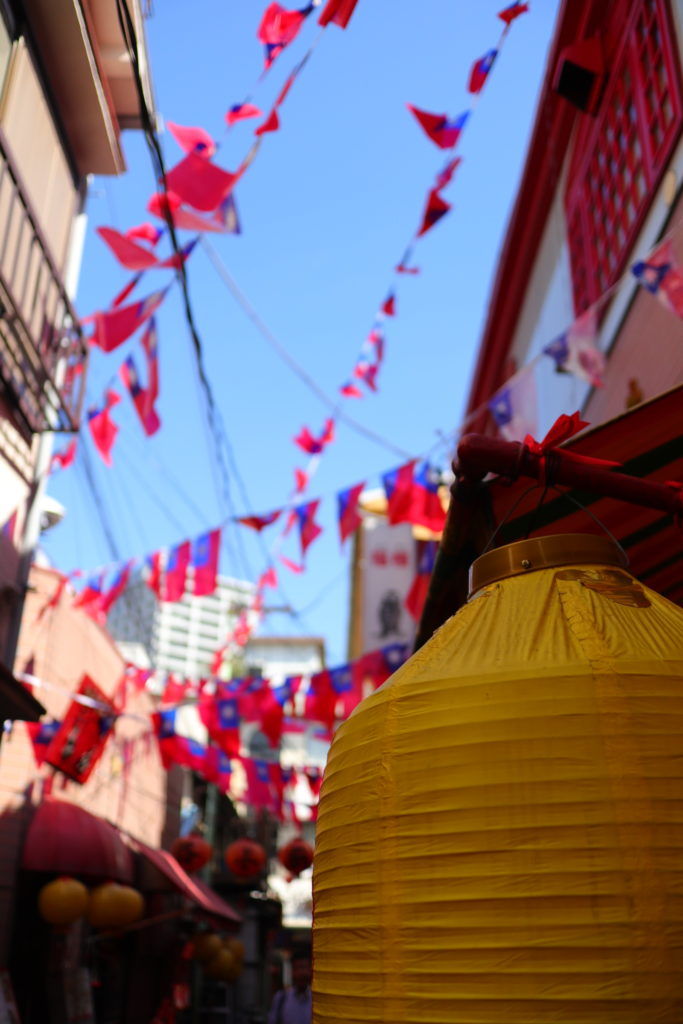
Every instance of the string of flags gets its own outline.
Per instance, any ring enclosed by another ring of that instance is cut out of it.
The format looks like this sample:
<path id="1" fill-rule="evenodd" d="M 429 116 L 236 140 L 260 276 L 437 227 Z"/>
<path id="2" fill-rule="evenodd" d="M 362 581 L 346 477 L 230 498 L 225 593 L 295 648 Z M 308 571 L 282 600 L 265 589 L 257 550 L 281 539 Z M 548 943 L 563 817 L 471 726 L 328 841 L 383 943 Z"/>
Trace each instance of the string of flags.
<path id="1" fill-rule="evenodd" d="M 163 192 L 153 195 L 147 210 L 161 219 L 172 218 L 175 228 L 238 233 L 240 229 L 232 192 L 256 154 L 262 136 L 279 128 L 278 110 L 311 53 L 312 47 L 287 79 L 265 121 L 254 130 L 256 141 L 235 173 L 226 170 L 212 161 L 218 147 L 211 135 L 202 128 L 169 122 L 169 131 L 184 152 L 184 157 L 166 173 Z M 113 351 L 142 327 L 163 302 L 169 286 L 151 293 L 146 298 L 122 305 L 146 272 L 153 269 L 173 269 L 190 257 L 198 239 L 194 238 L 181 251 L 166 258 L 159 257 L 155 249 L 166 231 L 149 224 L 140 224 L 123 233 L 108 227 L 99 227 L 97 232 L 121 265 L 135 272 L 135 277 L 113 301 L 109 310 L 97 312 L 83 322 L 94 321 L 94 331 L 89 341 L 106 353 Z M 339 387 L 343 398 L 359 398 L 363 393 L 354 380 L 360 381 L 371 391 L 377 391 L 377 379 L 385 351 L 381 319 L 396 315 L 396 299 L 392 290 L 382 304 L 378 317 L 361 349 L 351 379 Z M 264 11 L 256 35 L 265 48 L 265 71 L 294 39 L 316 4 L 292 12 L 273 2 Z M 111 465 L 114 440 L 111 394 L 106 394 L 102 403 L 89 409 L 88 422 L 96 449 L 107 466 Z M 437 223 L 450 208 L 439 193 L 450 181 L 459 160 L 454 160 L 440 173 L 428 196 L 422 219 L 411 245 Z M 129 355 L 121 374 L 147 436 L 152 436 L 159 428 L 158 418 L 146 409 L 146 396 L 139 387 L 134 358 Z M 454 148 L 467 116 L 460 116 L 454 129 L 446 117 L 431 124 L 429 115 L 410 107 L 421 118 L 424 127 L 441 148 Z M 318 19 L 323 27 L 331 23 L 346 28 L 356 3 L 329 1 Z M 257 107 L 246 101 L 230 108 L 225 116 L 229 126 L 262 114 Z M 470 76 L 470 91 L 480 93 L 494 60 L 481 58 Z M 504 36 L 513 20 L 529 7 L 517 2 L 498 14 L 505 24 Z M 411 272 L 405 253 L 397 267 Z"/>
<path id="2" fill-rule="evenodd" d="M 260 526 L 257 517 L 249 516 L 244 524 L 260 530 L 278 518 L 280 510 L 286 513 L 284 527 L 270 550 L 271 561 L 275 556 L 290 571 L 301 574 L 305 567 L 304 556 L 309 545 L 322 530 L 313 520 L 319 503 L 313 502 L 297 505 L 297 499 L 306 491 L 327 447 L 334 439 L 335 416 L 326 420 L 321 431 L 316 433 L 305 425 L 294 438 L 294 443 L 310 457 L 307 469 L 295 468 L 295 482 L 286 507 L 267 516 L 268 523 Z M 445 516 L 438 495 L 438 476 L 428 464 L 416 472 L 412 462 L 384 480 L 388 501 L 390 522 L 414 521 L 438 532 L 443 526 Z M 397 315 L 396 288 L 390 287 L 379 307 L 370 331 L 361 346 L 350 377 L 338 388 L 342 399 L 358 399 L 378 390 L 378 377 L 384 359 L 386 342 L 384 327 L 386 320 Z M 440 193 L 451 181 L 461 159 L 451 155 L 430 189 L 418 227 L 395 268 L 395 273 L 414 273 L 418 268 L 410 266 L 416 242 L 439 222 L 451 208 Z M 364 485 L 358 484 L 337 496 L 341 536 L 348 536 L 350 523 L 358 525 L 357 496 Z M 244 641 L 259 620 L 258 610 L 252 609 L 251 618 L 246 614 L 226 642 L 225 649 Z M 470 91 L 477 94 L 481 92 L 494 61 L 490 55 L 476 63 L 469 80 Z M 437 144 L 439 148 L 452 150 L 458 141 L 467 117 L 460 117 L 452 127 L 444 123 Z M 295 522 L 300 526 L 301 561 L 297 562 L 280 552 L 285 539 Z M 499 14 L 505 25 L 494 56 L 500 49 L 512 22 L 529 7 L 515 2 Z M 256 603 L 260 603 L 262 591 L 257 584 Z M 351 499 L 352 494 L 356 495 L 355 504 Z"/>
<path id="3" fill-rule="evenodd" d="M 657 298 L 668 311 L 683 318 L 683 269 L 676 259 L 671 234 L 655 246 L 645 259 L 635 261 L 625 275 L 617 281 L 589 307 L 576 317 L 572 324 L 542 348 L 539 354 L 509 379 L 486 404 L 503 437 L 509 440 L 521 440 L 526 434 L 535 432 L 537 419 L 537 397 L 533 371 L 537 362 L 545 356 L 552 360 L 556 372 L 571 375 L 595 388 L 603 387 L 607 365 L 604 353 L 599 349 L 600 313 L 611 294 L 629 277 L 636 280 L 642 288 Z"/>
<path id="4" fill-rule="evenodd" d="M 380 686 L 409 657 L 408 645 L 390 644 L 343 665 L 306 676 L 290 676 L 277 683 L 264 678 L 247 677 L 226 682 L 212 678 L 199 681 L 181 680 L 167 673 L 157 709 L 148 716 L 149 727 L 138 738 L 148 753 L 150 736 L 155 736 L 163 766 L 167 769 L 178 764 L 189 768 L 226 791 L 232 791 L 234 771 L 241 767 L 242 781 L 240 798 L 254 807 L 266 807 L 282 819 L 302 778 L 310 784 L 309 809 L 313 817 L 323 778 L 319 765 L 288 766 L 280 760 L 283 737 L 312 729 L 317 737 L 328 741 L 337 723 L 347 717 L 365 695 Z M 154 673 L 129 664 L 112 698 L 108 697 L 90 677 L 84 676 L 62 720 L 49 719 L 27 724 L 37 767 L 48 764 L 67 778 L 82 785 L 91 775 L 119 718 L 127 716 L 127 689 L 147 690 Z M 256 726 L 268 741 L 270 752 L 268 760 L 246 756 L 241 730 L 243 726 Z M 33 675 L 22 676 L 28 686 L 47 685 Z M 134 756 L 134 746 L 128 747 L 128 756 Z"/>
<path id="5" fill-rule="evenodd" d="M 224 231 L 238 222 L 231 192 L 257 152 L 260 136 L 279 127 L 277 111 L 311 50 L 288 78 L 266 120 L 254 131 L 258 139 L 235 174 L 225 170 L 211 160 L 218 146 L 204 129 L 170 124 L 170 131 L 186 155 L 166 174 L 165 191 L 152 197 L 148 209 L 156 216 L 171 214 L 177 227 L 181 225 L 180 215 L 217 217 Z M 165 297 L 168 288 L 125 306 L 120 304 L 147 270 L 172 267 L 179 254 L 162 260 L 154 249 L 164 231 L 142 224 L 124 234 L 105 227 L 98 232 L 120 263 L 137 273 L 108 312 L 95 314 L 92 342 L 108 353 L 119 346 L 152 316 Z M 329 417 L 318 435 L 305 426 L 293 440 L 312 460 L 306 470 L 295 469 L 295 486 L 286 509 L 285 526 L 275 546 L 276 550 L 295 524 L 299 528 L 301 563 L 280 554 L 280 562 L 293 572 L 303 572 L 305 552 L 322 531 L 315 518 L 319 502 L 294 503 L 307 489 L 319 458 L 334 439 L 335 419 Z M 415 521 L 437 531 L 443 526 L 444 513 L 438 498 L 438 476 L 428 464 L 415 472 L 413 462 L 386 476 L 385 482 L 391 522 Z M 391 289 L 381 304 L 371 331 L 360 349 L 351 379 L 339 388 L 343 398 L 359 398 L 363 393 L 354 380 L 375 392 L 385 350 L 384 320 L 397 314 L 395 290 Z M 190 541 L 185 541 L 166 552 L 150 555 L 148 581 L 161 600 L 175 600 L 184 593 L 185 578 L 192 559 Z M 256 34 L 267 49 L 266 69 L 298 32 L 313 6 L 297 12 L 287 12 L 277 4 L 268 6 Z M 133 358 L 129 356 L 119 373 L 133 401 L 145 433 L 150 436 L 160 427 L 153 406 L 158 390 L 158 367 L 149 365 L 150 347 L 143 342 L 150 383 L 147 388 L 141 387 Z M 461 158 L 450 158 L 430 189 L 420 224 L 396 268 L 397 272 L 415 272 L 417 268 L 409 266 L 414 244 L 451 209 L 439 193 L 451 180 Z M 89 410 L 88 423 L 96 447 L 106 464 L 111 465 L 111 453 L 117 430 L 110 413 L 118 399 L 110 387 L 101 406 Z M 439 149 L 454 149 L 471 111 L 451 121 L 410 108 Z M 511 22 L 527 7 L 516 2 L 499 15 L 506 25 L 497 49 L 475 63 L 469 79 L 469 91 L 479 95 Z M 360 522 L 357 505 L 362 483 L 338 494 L 340 533 L 343 542 Z M 237 636 L 243 641 L 257 622 L 263 595 L 262 575 L 250 612 L 238 625 Z M 327 4 L 321 22 L 335 21 L 345 27 L 355 5 L 347 5 L 343 13 L 331 14 L 333 5 Z M 86 605 L 99 615 L 104 592 L 90 580 Z M 258 111 L 247 103 L 231 108 L 225 118 L 230 125 Z M 244 524 L 260 529 L 279 518 L 279 512 L 260 522 L 257 516 L 242 517 Z M 181 251 L 183 261 L 191 254 L 194 242 Z"/>
<path id="6" fill-rule="evenodd" d="M 112 301 L 108 309 L 96 312 L 81 322 L 95 325 L 88 342 L 106 354 L 114 351 L 143 327 L 163 303 L 170 286 L 157 290 L 140 300 L 126 302 L 149 270 L 177 270 L 190 256 L 202 233 L 241 234 L 241 228 L 232 191 L 257 154 L 262 136 L 279 128 L 278 110 L 311 51 L 288 77 L 267 119 L 254 130 L 256 140 L 235 174 L 212 162 L 218 146 L 205 129 L 168 123 L 169 131 L 186 155 L 165 175 L 164 190 L 153 195 L 148 204 L 148 212 L 166 222 L 170 217 L 176 229 L 195 232 L 198 236 L 167 257 L 160 257 L 155 249 L 166 233 L 165 228 L 143 223 L 122 232 L 107 226 L 98 227 L 97 232 L 121 266 L 134 272 L 134 276 Z M 141 387 L 134 356 L 128 356 L 120 371 L 121 381 L 132 400 L 145 434 L 152 437 L 161 425 L 154 408 L 159 382 L 155 330 L 153 351 L 146 345 L 151 336 L 146 333 L 141 340 L 150 382 L 147 388 Z M 297 35 L 304 21 L 318 4 L 312 3 L 302 11 L 287 11 L 277 3 L 271 3 L 264 13 L 256 35 L 266 46 L 268 68 L 282 51 Z M 87 421 L 95 448 L 107 466 L 112 466 L 112 451 L 118 430 L 110 413 L 116 404 L 114 388 L 109 386 L 101 402 L 88 410 Z M 346 28 L 356 2 L 329 0 L 321 14 L 320 23 L 323 27 L 331 23 Z M 260 109 L 245 101 L 232 106 L 226 114 L 227 126 L 261 115 Z M 70 458 L 56 457 L 51 468 L 67 468 L 75 457 L 75 449 L 70 449 Z M 79 373 L 83 368 L 75 363 L 67 368 L 67 374 Z"/>
<path id="7" fill-rule="evenodd" d="M 215 591 L 219 570 L 222 527 L 218 526 L 193 538 L 154 552 L 141 559 L 134 559 L 88 573 L 75 603 L 99 621 L 103 621 L 114 602 L 123 591 L 133 567 L 139 563 L 144 567 L 146 582 L 159 601 L 177 601 L 182 599 L 191 576 L 191 593 L 195 596 L 207 596 Z M 407 523 L 423 527 L 437 534 L 444 528 L 446 513 L 441 496 L 441 472 L 426 461 L 412 460 L 383 474 L 381 478 L 387 501 L 387 513 L 390 524 Z M 288 512 L 288 530 L 296 526 L 302 560 L 311 545 L 323 532 L 316 518 L 321 500 L 317 499 L 296 506 Z M 365 480 L 339 492 L 336 497 L 339 538 L 342 545 L 362 523 L 359 505 Z M 258 533 L 279 520 L 288 510 L 281 508 L 264 515 L 237 516 L 234 521 Z M 277 574 L 272 565 L 258 580 L 257 592 L 277 585 Z M 293 562 L 294 571 L 304 568 Z"/>

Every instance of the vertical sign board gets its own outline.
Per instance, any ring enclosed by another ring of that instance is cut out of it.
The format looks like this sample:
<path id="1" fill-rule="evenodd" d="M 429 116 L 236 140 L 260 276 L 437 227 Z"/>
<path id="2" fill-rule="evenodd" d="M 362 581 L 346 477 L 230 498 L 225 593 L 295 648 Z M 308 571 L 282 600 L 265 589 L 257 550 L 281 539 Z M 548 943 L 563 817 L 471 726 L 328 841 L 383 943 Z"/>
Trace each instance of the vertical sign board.
<path id="1" fill-rule="evenodd" d="M 116 712 L 114 706 L 103 692 L 86 674 L 82 680 L 76 695 L 79 699 L 74 699 L 68 709 L 60 727 L 45 752 L 45 761 L 53 767 L 77 783 L 83 784 L 90 775 L 103 750 L 116 718 Z"/>
<path id="2" fill-rule="evenodd" d="M 394 643 L 413 644 L 415 632 L 415 622 L 403 604 L 416 574 L 416 545 L 411 524 L 389 525 L 385 517 L 367 515 L 363 522 L 363 552 L 361 570 L 362 618 L 362 653 Z"/>

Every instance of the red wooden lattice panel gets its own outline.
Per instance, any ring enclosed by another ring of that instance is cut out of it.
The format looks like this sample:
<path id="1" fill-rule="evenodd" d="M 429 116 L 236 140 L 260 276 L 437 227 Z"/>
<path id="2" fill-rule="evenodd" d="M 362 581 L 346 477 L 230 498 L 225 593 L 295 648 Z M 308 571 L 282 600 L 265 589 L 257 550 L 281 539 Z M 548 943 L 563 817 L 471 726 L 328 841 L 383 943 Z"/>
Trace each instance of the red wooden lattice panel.
<path id="1" fill-rule="evenodd" d="M 634 241 L 683 125 L 683 100 L 680 71 L 675 53 L 676 39 L 668 14 L 666 0 L 639 0 L 626 15 L 621 11 L 620 40 L 608 67 L 609 80 L 597 115 L 590 130 L 579 131 L 571 163 L 566 198 L 567 224 L 575 306 L 577 313 L 588 307 L 617 280 L 623 271 Z"/>

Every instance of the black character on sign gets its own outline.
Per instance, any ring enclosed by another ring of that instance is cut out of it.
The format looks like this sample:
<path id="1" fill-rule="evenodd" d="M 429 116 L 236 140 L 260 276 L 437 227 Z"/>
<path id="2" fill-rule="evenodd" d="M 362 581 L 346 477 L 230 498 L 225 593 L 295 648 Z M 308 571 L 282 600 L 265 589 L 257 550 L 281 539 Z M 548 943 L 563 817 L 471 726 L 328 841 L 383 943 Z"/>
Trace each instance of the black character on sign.
<path id="1" fill-rule="evenodd" d="M 388 591 L 384 596 L 379 606 L 378 613 L 380 628 L 380 637 L 384 638 L 401 632 L 401 620 L 402 610 L 399 595 L 394 591 Z"/>

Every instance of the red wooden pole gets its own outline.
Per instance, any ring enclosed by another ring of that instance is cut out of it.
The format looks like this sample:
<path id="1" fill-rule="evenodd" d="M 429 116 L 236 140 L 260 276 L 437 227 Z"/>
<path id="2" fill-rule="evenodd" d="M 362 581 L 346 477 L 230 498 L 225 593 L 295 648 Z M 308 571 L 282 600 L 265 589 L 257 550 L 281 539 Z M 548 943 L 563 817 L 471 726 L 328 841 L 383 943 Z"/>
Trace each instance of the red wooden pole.
<path id="1" fill-rule="evenodd" d="M 681 488 L 645 480 L 586 462 L 561 449 L 553 449 L 544 455 L 536 454 L 521 442 L 511 442 L 476 434 L 467 434 L 460 440 L 457 451 L 457 469 L 466 479 L 477 480 L 491 472 L 504 477 L 525 476 L 543 482 L 587 490 L 595 494 L 666 512 L 676 516 L 683 516 L 683 492 Z"/>

